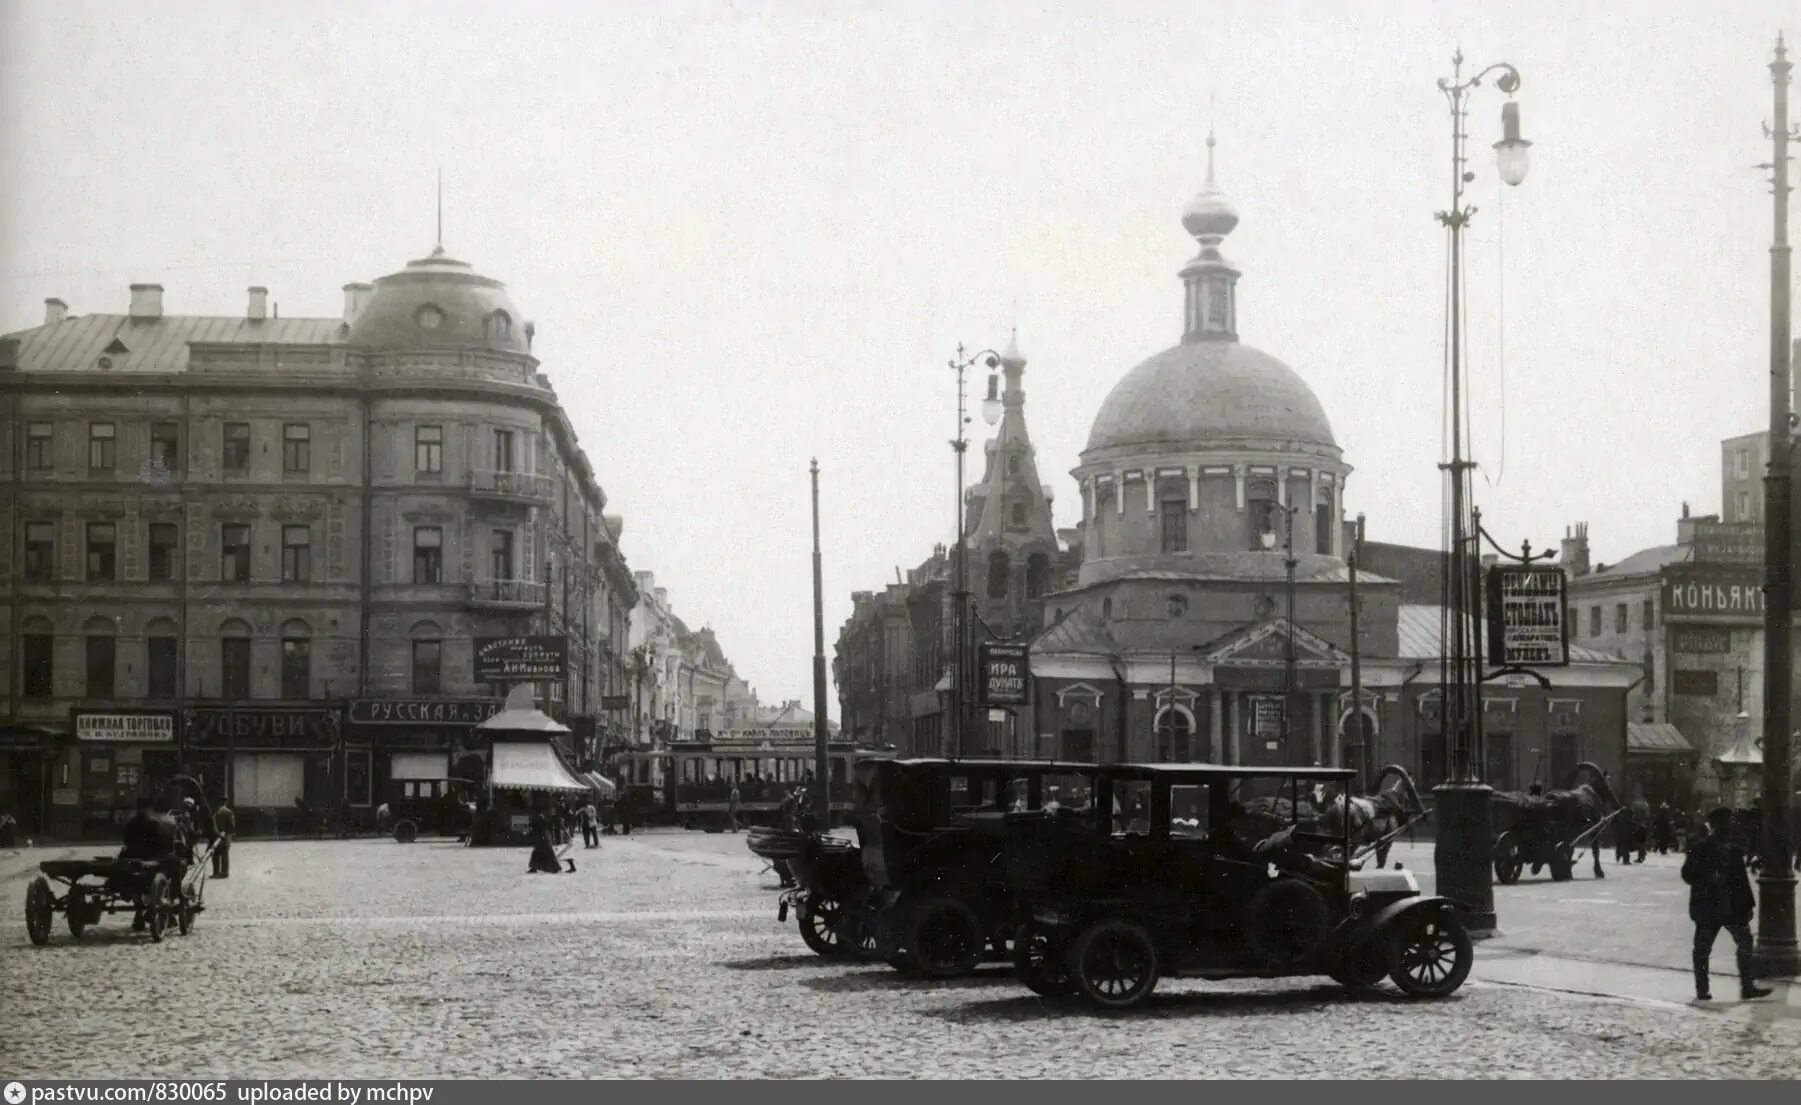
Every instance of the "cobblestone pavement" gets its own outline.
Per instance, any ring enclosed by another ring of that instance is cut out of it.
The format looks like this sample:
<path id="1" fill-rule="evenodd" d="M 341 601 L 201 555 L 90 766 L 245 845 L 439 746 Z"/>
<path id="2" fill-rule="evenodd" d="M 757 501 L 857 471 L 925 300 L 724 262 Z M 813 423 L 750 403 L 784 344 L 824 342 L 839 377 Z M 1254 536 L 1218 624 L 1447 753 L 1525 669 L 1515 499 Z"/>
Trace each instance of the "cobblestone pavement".
<path id="1" fill-rule="evenodd" d="M 30 947 L 22 924 L 22 895 L 39 859 L 101 852 L 97 847 L 0 853 L 0 994 L 0 1077 L 369 1077 L 1063 1077 L 1344 1076 L 1783 1077 L 1801 1072 L 1801 1020 L 1740 1021 L 1677 1004 L 1582 997 L 1482 981 L 1481 972 L 1453 1000 L 1411 1004 L 1385 994 L 1351 996 L 1322 980 L 1246 983 L 1166 982 L 1143 1010 L 1114 1018 L 1032 997 L 1000 970 L 948 984 L 905 979 L 883 967 L 829 963 L 808 953 L 792 926 L 775 922 L 773 884 L 738 836 L 661 832 L 606 839 L 601 851 L 572 850 L 580 871 L 556 878 L 524 875 L 525 851 L 471 850 L 432 841 L 404 847 L 385 840 L 239 843 L 230 881 L 211 883 L 195 932 L 154 945 L 115 916 L 77 944 L 60 925 L 50 947 Z M 1529 889 L 1593 898 L 1593 883 L 1505 889 L 1503 903 Z"/>

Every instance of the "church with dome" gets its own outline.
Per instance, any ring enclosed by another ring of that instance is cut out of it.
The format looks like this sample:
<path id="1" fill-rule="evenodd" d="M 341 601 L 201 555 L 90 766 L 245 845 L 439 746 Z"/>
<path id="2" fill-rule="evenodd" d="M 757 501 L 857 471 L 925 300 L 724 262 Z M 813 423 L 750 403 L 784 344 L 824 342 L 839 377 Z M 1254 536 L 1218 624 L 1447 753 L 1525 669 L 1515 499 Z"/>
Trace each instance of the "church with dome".
<path id="1" fill-rule="evenodd" d="M 1045 596 L 1045 628 L 1031 639 L 1032 702 L 1029 708 L 1035 755 L 1077 761 L 1191 761 L 1249 765 L 1402 764 L 1428 784 L 1445 773 L 1436 663 L 1446 617 L 1426 576 L 1439 566 L 1430 549 L 1375 560 L 1397 566 L 1393 576 L 1365 568 L 1355 576 L 1359 618 L 1353 623 L 1351 557 L 1361 541 L 1361 524 L 1346 525 L 1344 498 L 1351 470 L 1322 404 L 1296 369 L 1240 340 L 1239 271 L 1221 250 L 1240 216 L 1217 186 L 1210 134 L 1206 184 L 1181 215 L 1199 250 L 1179 272 L 1183 287 L 1181 340 L 1125 372 L 1101 403 L 1073 474 L 1080 498 L 1080 566 L 1073 580 Z M 1583 653 L 1580 662 L 1559 671 L 1558 691 L 1510 686 L 1488 697 L 1490 776 L 1500 785 L 1518 780 L 1578 756 L 1617 765 L 1624 755 L 1623 695 L 1636 670 L 1601 654 Z M 1364 698 L 1353 702 L 1350 679 L 1352 627 L 1355 623 Z"/>

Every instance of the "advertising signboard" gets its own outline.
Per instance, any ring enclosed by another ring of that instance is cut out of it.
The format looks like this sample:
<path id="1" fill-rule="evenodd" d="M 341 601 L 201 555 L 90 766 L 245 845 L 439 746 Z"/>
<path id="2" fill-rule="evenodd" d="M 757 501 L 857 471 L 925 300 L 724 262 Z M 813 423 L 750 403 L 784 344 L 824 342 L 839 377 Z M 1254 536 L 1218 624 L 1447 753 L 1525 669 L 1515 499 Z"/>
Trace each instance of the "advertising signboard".
<path id="1" fill-rule="evenodd" d="M 1667 618 L 1694 618 L 1762 622 L 1765 610 L 1761 568 L 1699 565 L 1673 565 L 1665 570 L 1663 584 L 1664 613 Z"/>
<path id="2" fill-rule="evenodd" d="M 981 644 L 979 652 L 981 703 L 988 706 L 1025 705 L 1029 670 L 1028 650 L 1026 646 L 1001 644 L 989 642 Z"/>
<path id="3" fill-rule="evenodd" d="M 1253 732 L 1256 738 L 1267 741 L 1276 741 L 1282 736 L 1283 698 L 1275 696 L 1252 696 L 1253 709 L 1252 716 Z"/>
<path id="4" fill-rule="evenodd" d="M 1761 566 L 1765 555 L 1765 531 L 1761 523 L 1736 523 L 1697 521 L 1692 523 L 1694 554 L 1696 562 Z"/>
<path id="5" fill-rule="evenodd" d="M 567 665 L 567 638 L 560 636 L 526 636 L 501 638 L 475 638 L 474 643 L 474 681 L 500 683 L 563 679 Z"/>
<path id="6" fill-rule="evenodd" d="M 1673 629 L 1672 644 L 1673 651 L 1680 653 L 1707 654 L 1727 653 L 1731 651 L 1731 630 L 1722 628 L 1698 627 L 1687 626 Z"/>
<path id="7" fill-rule="evenodd" d="M 1569 664 L 1565 590 L 1566 576 L 1558 566 L 1511 564 L 1490 567 L 1487 580 L 1488 660 L 1500 666 L 1561 666 Z"/>
<path id="8" fill-rule="evenodd" d="M 631 696 L 624 694 L 602 696 L 602 708 L 608 710 L 620 710 L 629 708 L 631 704 Z"/>
<path id="9" fill-rule="evenodd" d="M 1673 688 L 1676 694 L 1711 697 L 1718 693 L 1718 673 L 1710 670 L 1690 670 L 1676 669 L 1673 674 Z"/>
<path id="10" fill-rule="evenodd" d="M 78 711 L 73 712 L 73 726 L 78 740 L 101 742 L 125 742 L 172 743 L 175 738 L 175 714 L 171 711 Z"/>
<path id="11" fill-rule="evenodd" d="M 351 702 L 350 720 L 355 723 L 370 725 L 428 725 L 473 726 L 495 715 L 501 708 L 503 700 L 492 698 L 473 699 L 358 699 Z"/>

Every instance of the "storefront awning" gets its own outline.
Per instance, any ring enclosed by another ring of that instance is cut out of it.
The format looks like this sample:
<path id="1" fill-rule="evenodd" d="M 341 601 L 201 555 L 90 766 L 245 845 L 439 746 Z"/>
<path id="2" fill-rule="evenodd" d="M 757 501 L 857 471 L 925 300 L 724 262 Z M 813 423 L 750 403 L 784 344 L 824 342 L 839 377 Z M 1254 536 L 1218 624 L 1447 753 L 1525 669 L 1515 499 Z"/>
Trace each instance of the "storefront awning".
<path id="1" fill-rule="evenodd" d="M 613 797 L 617 789 L 614 783 L 597 772 L 591 771 L 583 774 L 582 778 L 590 783 L 593 790 L 603 798 Z"/>
<path id="2" fill-rule="evenodd" d="M 514 742 L 497 740 L 493 746 L 493 767 L 490 779 L 491 786 L 502 789 L 534 791 L 585 792 L 591 789 L 590 785 L 575 775 L 564 763 L 552 745 L 546 741 L 530 741 Z"/>
<path id="3" fill-rule="evenodd" d="M 1676 726 L 1665 723 L 1628 723 L 1628 754 L 1651 755 L 1693 755 L 1694 749 Z"/>

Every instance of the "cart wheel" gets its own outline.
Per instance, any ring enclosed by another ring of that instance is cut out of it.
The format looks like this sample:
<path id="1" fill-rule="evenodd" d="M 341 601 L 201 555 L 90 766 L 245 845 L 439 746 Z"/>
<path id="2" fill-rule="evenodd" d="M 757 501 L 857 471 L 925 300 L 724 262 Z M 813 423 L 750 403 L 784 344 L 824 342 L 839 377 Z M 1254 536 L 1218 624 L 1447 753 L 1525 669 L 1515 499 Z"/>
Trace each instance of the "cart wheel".
<path id="1" fill-rule="evenodd" d="M 67 926 L 72 936 L 76 939 L 82 938 L 89 923 L 89 907 L 84 889 L 78 885 L 72 885 L 65 901 L 65 915 Z"/>
<path id="2" fill-rule="evenodd" d="M 1570 881 L 1573 877 L 1574 861 L 1574 849 L 1569 843 L 1561 842 L 1555 845 L 1548 865 L 1554 882 Z"/>
<path id="3" fill-rule="evenodd" d="M 178 907 L 177 920 L 179 933 L 184 937 L 189 934 L 193 926 L 196 914 L 195 903 L 187 894 L 183 893 Z"/>
<path id="4" fill-rule="evenodd" d="M 930 977 L 945 978 L 969 974 L 980 964 L 985 945 L 979 919 L 971 908 L 962 902 L 952 898 L 936 898 L 922 903 L 913 911 L 911 928 L 911 950 L 921 972 Z"/>
<path id="5" fill-rule="evenodd" d="M 797 910 L 797 923 L 803 940 L 811 950 L 823 957 L 838 958 L 846 953 L 839 941 L 837 927 L 842 911 L 840 904 L 832 898 L 811 893 L 800 901 Z"/>
<path id="6" fill-rule="evenodd" d="M 170 888 L 168 875 L 159 873 L 153 879 L 146 901 L 145 910 L 148 929 L 153 942 L 161 942 L 169 919 L 168 897 Z"/>
<path id="7" fill-rule="evenodd" d="M 1109 920 L 1092 925 L 1077 940 L 1069 956 L 1071 971 L 1076 986 L 1088 1001 L 1105 1009 L 1122 1010 L 1136 1004 L 1151 993 L 1159 977 L 1158 954 L 1149 933 L 1139 925 L 1120 920 Z"/>
<path id="8" fill-rule="evenodd" d="M 407 844 L 415 842 L 418 836 L 417 825 L 412 821 L 403 819 L 396 824 L 394 831 L 394 838 L 398 843 Z"/>
<path id="9" fill-rule="evenodd" d="M 1447 911 L 1415 910 L 1397 919 L 1387 933 L 1386 960 L 1389 976 L 1405 995 L 1414 998 L 1445 997 L 1455 992 L 1467 978 L 1473 962 L 1473 947 L 1467 932 L 1455 916 Z"/>
<path id="10" fill-rule="evenodd" d="M 1329 965 L 1328 976 L 1341 985 L 1353 989 L 1370 987 L 1380 982 L 1388 974 L 1382 944 L 1379 940 L 1366 938 L 1344 949 L 1341 955 Z"/>
<path id="11" fill-rule="evenodd" d="M 40 875 L 33 880 L 28 887 L 25 902 L 26 924 L 32 944 L 41 946 L 48 943 L 52 926 L 53 896 L 48 880 Z"/>
<path id="12" fill-rule="evenodd" d="M 1519 882 L 1524 866 L 1518 840 L 1511 832 L 1503 832 L 1496 840 L 1494 848 L 1494 868 L 1497 880 L 1504 885 L 1511 885 Z"/>
<path id="13" fill-rule="evenodd" d="M 1076 989 L 1063 954 L 1067 950 L 1056 945 L 1044 930 L 1033 926 L 1027 926 L 1021 930 L 1013 942 L 1012 957 L 1015 974 L 1026 987 L 1034 993 L 1044 997 L 1059 997 L 1068 995 Z"/>

